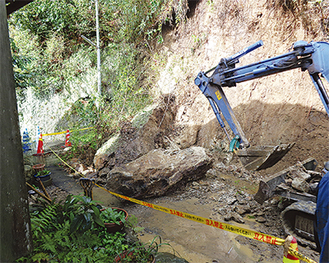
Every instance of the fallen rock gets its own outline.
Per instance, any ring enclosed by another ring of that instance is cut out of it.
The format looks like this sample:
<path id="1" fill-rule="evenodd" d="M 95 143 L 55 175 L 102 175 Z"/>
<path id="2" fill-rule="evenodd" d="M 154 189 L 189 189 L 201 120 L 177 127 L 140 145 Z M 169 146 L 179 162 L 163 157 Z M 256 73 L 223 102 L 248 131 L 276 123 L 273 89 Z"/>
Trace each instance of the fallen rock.
<path id="1" fill-rule="evenodd" d="M 117 147 L 118 144 L 119 134 L 117 134 L 112 137 L 98 149 L 95 155 L 94 160 L 94 165 L 97 170 L 102 169 L 108 162 L 111 156 L 112 155 L 113 155 L 118 146 Z"/>
<path id="2" fill-rule="evenodd" d="M 107 177 L 107 175 L 110 171 L 112 169 L 105 167 L 107 168 L 102 169 L 98 174 L 99 178 L 103 178 L 102 179 Z"/>
<path id="3" fill-rule="evenodd" d="M 207 149 L 200 147 L 191 147 L 186 149 L 174 152 L 162 149 L 156 149 L 129 163 L 119 166 L 114 167 L 107 175 L 107 188 L 114 192 L 120 193 L 127 196 L 137 198 L 143 198 L 163 195 L 171 190 L 184 185 L 188 182 L 202 178 L 211 167 L 213 159 L 207 154 Z"/>
<path id="4" fill-rule="evenodd" d="M 309 184 L 302 178 L 297 177 L 292 180 L 292 187 L 297 190 L 304 192 L 308 192 L 309 190 Z"/>
<path id="5" fill-rule="evenodd" d="M 232 220 L 238 223 L 240 223 L 244 224 L 245 222 L 242 217 L 238 214 L 234 212 L 230 212 L 228 213 L 224 216 L 224 220 L 226 221 L 230 221 Z"/>
<path id="6" fill-rule="evenodd" d="M 237 200 L 237 198 L 233 196 L 232 197 L 228 197 L 227 196 L 226 201 L 228 205 L 233 205 Z"/>
<path id="7" fill-rule="evenodd" d="M 266 219 L 265 218 L 260 216 L 261 217 L 257 217 L 256 220 L 257 222 L 261 223 L 265 223 L 266 221 Z"/>
<path id="8" fill-rule="evenodd" d="M 239 214 L 242 215 L 250 212 L 251 211 L 249 205 L 239 205 L 235 206 L 233 210 Z"/>
<path id="9" fill-rule="evenodd" d="M 182 127 L 180 131 L 178 136 L 174 138 L 174 142 L 182 149 L 184 149 L 196 144 L 198 136 L 198 133 L 200 129 L 200 125 L 187 125 L 189 126 Z"/>
<path id="10" fill-rule="evenodd" d="M 134 118 L 131 122 L 124 123 L 119 133 L 110 138 L 104 145 L 98 149 L 94 157 L 94 163 L 95 169 L 99 171 L 106 167 L 111 169 L 115 166 L 128 163 L 136 159 L 157 148 L 166 148 L 168 143 L 165 139 L 171 131 L 171 127 L 176 114 L 175 99 L 174 95 L 163 95 L 158 104 L 155 104 L 144 109 L 138 114 Z"/>

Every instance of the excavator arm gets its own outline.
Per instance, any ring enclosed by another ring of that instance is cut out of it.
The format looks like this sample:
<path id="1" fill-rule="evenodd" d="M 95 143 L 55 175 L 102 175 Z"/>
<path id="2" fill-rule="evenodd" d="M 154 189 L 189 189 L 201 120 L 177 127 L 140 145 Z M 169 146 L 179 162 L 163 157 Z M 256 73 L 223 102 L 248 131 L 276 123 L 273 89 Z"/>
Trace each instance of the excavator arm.
<path id="1" fill-rule="evenodd" d="M 206 72 L 200 72 L 196 78 L 195 83 L 207 98 L 213 110 L 220 125 L 224 130 L 230 142 L 230 150 L 236 152 L 245 167 L 250 170 L 258 170 L 270 167 L 277 162 L 293 147 L 294 143 L 290 144 L 284 144 L 277 146 L 263 146 L 251 147 L 226 97 L 222 87 L 234 87 L 238 83 L 294 69 L 299 68 L 303 71 L 307 70 L 319 95 L 322 102 L 329 117 L 329 98 L 321 79 L 323 76 L 329 83 L 329 62 L 325 61 L 329 59 L 329 44 L 325 42 L 311 42 L 299 41 L 294 43 L 291 51 L 285 54 L 281 55 L 248 65 L 236 68 L 236 65 L 241 57 L 263 45 L 263 41 L 259 41 L 254 44 L 246 48 L 234 55 L 227 58 L 222 58 L 217 66 Z M 223 116 L 235 136 L 231 140 L 222 117 Z M 207 74 L 213 72 L 209 78 Z"/>

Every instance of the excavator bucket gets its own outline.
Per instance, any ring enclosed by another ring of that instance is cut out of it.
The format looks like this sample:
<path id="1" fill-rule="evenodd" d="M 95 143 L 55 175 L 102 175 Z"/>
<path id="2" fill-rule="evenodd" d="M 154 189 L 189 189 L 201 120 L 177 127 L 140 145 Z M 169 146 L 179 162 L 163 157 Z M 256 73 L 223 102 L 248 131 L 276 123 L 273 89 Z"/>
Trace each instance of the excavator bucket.
<path id="1" fill-rule="evenodd" d="M 275 146 L 255 146 L 247 148 L 237 150 L 236 152 L 241 162 L 247 170 L 260 170 L 268 168 L 275 164 L 293 147 L 295 143 L 289 144 L 282 144 Z"/>

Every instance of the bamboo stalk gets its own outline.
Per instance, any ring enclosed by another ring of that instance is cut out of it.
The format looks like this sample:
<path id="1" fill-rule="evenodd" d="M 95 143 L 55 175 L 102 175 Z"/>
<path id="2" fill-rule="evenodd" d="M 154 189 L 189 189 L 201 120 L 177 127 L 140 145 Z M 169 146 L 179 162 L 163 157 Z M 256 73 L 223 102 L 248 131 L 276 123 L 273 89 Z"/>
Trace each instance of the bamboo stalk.
<path id="1" fill-rule="evenodd" d="M 43 183 L 42 182 L 40 178 L 37 178 L 37 180 L 40 184 L 42 188 L 43 191 L 48 198 L 51 199 L 45 188 Z"/>
<path id="2" fill-rule="evenodd" d="M 51 202 L 53 201 L 45 195 L 43 194 L 27 182 L 25 183 L 33 190 L 48 201 Z"/>

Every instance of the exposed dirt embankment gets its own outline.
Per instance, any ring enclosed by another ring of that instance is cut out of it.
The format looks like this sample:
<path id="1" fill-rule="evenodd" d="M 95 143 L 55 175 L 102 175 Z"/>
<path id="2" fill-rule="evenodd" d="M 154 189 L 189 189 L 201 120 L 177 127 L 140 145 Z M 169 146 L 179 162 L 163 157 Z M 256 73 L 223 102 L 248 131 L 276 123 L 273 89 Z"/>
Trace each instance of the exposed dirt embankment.
<path id="1" fill-rule="evenodd" d="M 208 147 L 215 141 L 225 140 L 225 136 L 218 124 L 209 103 L 194 83 L 194 79 L 199 71 L 205 71 L 216 65 L 222 57 L 227 57 L 236 53 L 259 40 L 263 40 L 263 46 L 241 58 L 238 66 L 245 65 L 289 52 L 292 44 L 298 40 L 313 41 L 323 41 L 327 40 L 325 20 L 329 13 L 324 3 L 318 4 L 310 3 L 303 5 L 298 1 L 258 1 L 248 0 L 244 1 L 218 0 L 204 1 L 190 2 L 190 11 L 186 23 L 175 29 L 166 28 L 164 34 L 164 44 L 158 47 L 158 54 L 165 57 L 166 63 L 161 75 L 157 86 L 160 92 L 175 94 L 178 106 L 175 124 L 189 126 L 201 125 L 197 144 Z M 329 119 L 313 84 L 307 72 L 303 72 L 299 69 L 290 71 L 242 83 L 233 88 L 223 88 L 230 103 L 251 145 L 272 145 L 295 142 L 295 148 L 278 164 L 264 173 L 269 174 L 312 156 L 318 160 L 320 166 L 329 159 Z"/>

